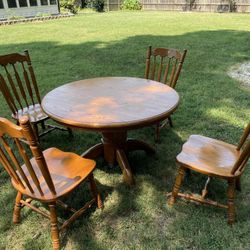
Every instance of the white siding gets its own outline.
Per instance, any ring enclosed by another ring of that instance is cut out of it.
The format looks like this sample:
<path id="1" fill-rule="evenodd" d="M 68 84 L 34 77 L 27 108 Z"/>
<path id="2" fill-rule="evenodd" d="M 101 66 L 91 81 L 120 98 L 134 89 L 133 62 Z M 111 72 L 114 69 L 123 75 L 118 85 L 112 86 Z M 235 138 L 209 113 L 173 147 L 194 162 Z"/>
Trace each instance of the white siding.
<path id="1" fill-rule="evenodd" d="M 30 17 L 35 16 L 40 13 L 43 14 L 58 14 L 58 8 L 57 4 L 55 5 L 51 5 L 41 6 L 40 0 L 37 0 L 38 4 L 38 6 L 34 6 L 30 7 L 29 0 L 27 0 L 28 6 L 29 7 L 19 7 L 19 2 L 20 1 L 16 0 L 18 8 L 8 8 L 7 0 L 3 0 L 4 8 L 5 9 L 0 9 L 0 19 L 6 19 L 15 16 Z M 48 4 L 49 4 L 49 0 L 48 0 Z"/>

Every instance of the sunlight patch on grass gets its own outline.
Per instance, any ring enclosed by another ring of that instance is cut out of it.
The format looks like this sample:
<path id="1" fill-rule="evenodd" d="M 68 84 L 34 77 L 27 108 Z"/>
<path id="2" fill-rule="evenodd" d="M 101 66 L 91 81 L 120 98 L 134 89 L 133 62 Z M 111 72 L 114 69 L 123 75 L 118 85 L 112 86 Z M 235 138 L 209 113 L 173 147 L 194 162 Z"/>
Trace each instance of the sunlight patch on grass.
<path id="1" fill-rule="evenodd" d="M 207 115 L 212 117 L 213 118 L 217 119 L 223 123 L 228 123 L 234 125 L 236 124 L 244 129 L 246 125 L 245 119 L 242 118 L 238 116 L 237 115 L 234 110 L 233 108 L 213 108 L 206 111 L 206 113 Z"/>

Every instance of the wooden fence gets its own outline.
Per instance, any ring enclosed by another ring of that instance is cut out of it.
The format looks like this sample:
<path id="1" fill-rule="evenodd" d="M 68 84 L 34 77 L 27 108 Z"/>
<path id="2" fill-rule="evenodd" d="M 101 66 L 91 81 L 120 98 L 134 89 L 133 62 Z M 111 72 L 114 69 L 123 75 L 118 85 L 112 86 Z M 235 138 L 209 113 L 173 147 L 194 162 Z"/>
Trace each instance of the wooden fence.
<path id="1" fill-rule="evenodd" d="M 157 10 L 180 11 L 189 11 L 212 12 L 228 12 L 233 11 L 235 12 L 250 13 L 250 0 L 237 0 L 231 1 L 236 3 L 231 5 L 229 0 L 139 0 L 142 4 L 142 10 Z M 105 0 L 105 6 L 107 10 L 111 11 L 115 10 L 119 10 L 122 4 L 123 0 Z"/>

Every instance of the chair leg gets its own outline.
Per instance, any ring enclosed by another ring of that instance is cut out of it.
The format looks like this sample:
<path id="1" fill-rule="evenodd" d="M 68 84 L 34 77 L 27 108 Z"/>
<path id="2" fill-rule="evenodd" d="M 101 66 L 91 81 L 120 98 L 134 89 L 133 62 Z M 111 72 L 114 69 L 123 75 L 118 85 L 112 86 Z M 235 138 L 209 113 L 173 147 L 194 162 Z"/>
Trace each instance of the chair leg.
<path id="1" fill-rule="evenodd" d="M 18 192 L 16 197 L 14 209 L 13 216 L 13 223 L 17 224 L 18 223 L 20 222 L 20 217 L 21 205 L 20 201 L 22 198 L 22 193 L 20 192 Z"/>
<path id="2" fill-rule="evenodd" d="M 205 185 L 202 191 L 202 194 L 201 195 L 204 200 L 208 192 L 208 186 L 211 180 L 211 177 L 209 176 L 206 181 Z"/>
<path id="3" fill-rule="evenodd" d="M 173 124 L 171 116 L 169 116 L 168 119 L 170 127 L 173 127 Z"/>
<path id="4" fill-rule="evenodd" d="M 232 179 L 228 180 L 228 188 L 227 192 L 228 200 L 228 224 L 232 225 L 235 221 L 235 207 L 234 203 L 235 195 L 235 179 Z"/>
<path id="5" fill-rule="evenodd" d="M 241 180 L 239 176 L 236 180 L 236 189 L 239 191 L 243 190 L 241 188 Z"/>
<path id="6" fill-rule="evenodd" d="M 88 178 L 89 178 L 90 187 L 91 193 L 92 191 L 93 196 L 96 200 L 98 208 L 101 209 L 103 208 L 103 205 L 100 194 L 97 188 L 94 178 L 92 173 L 91 173 Z"/>
<path id="7" fill-rule="evenodd" d="M 56 207 L 55 203 L 50 203 L 49 206 L 50 213 L 51 229 L 51 235 L 53 247 L 54 250 L 60 250 L 60 244 L 59 235 L 59 231 L 57 223 L 57 220 Z"/>
<path id="8" fill-rule="evenodd" d="M 160 142 L 160 123 L 158 123 L 156 124 L 155 133 L 155 142 L 158 143 Z"/>
<path id="9" fill-rule="evenodd" d="M 37 124 L 33 124 L 33 130 L 36 137 L 37 141 L 39 141 L 39 136 L 38 125 Z"/>
<path id="10" fill-rule="evenodd" d="M 173 205 L 175 202 L 178 195 L 179 190 L 184 177 L 185 172 L 185 168 L 181 166 L 178 171 L 178 174 L 176 178 L 175 183 L 173 188 L 171 197 L 170 198 L 168 203 L 169 205 Z"/>

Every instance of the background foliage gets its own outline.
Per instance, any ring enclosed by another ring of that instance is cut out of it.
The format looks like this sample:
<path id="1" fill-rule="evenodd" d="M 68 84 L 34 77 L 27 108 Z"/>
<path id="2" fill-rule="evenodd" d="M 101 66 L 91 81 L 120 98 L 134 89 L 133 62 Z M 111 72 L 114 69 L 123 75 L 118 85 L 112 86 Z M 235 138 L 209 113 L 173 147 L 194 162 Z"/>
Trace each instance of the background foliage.
<path id="1" fill-rule="evenodd" d="M 140 10 L 142 9 L 142 5 L 139 0 L 124 0 L 122 5 L 122 9 L 125 10 Z"/>

